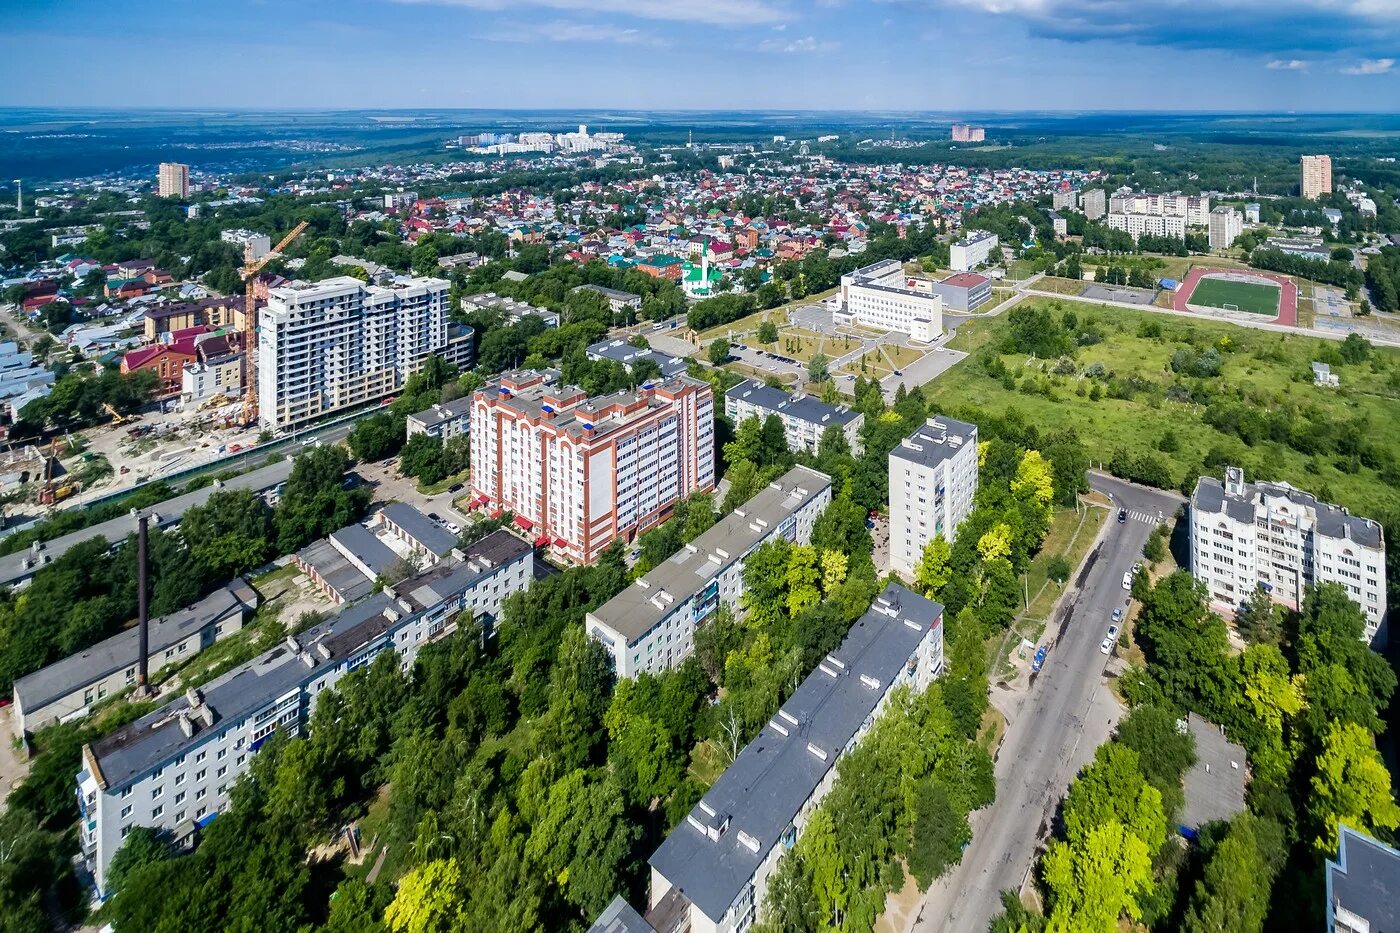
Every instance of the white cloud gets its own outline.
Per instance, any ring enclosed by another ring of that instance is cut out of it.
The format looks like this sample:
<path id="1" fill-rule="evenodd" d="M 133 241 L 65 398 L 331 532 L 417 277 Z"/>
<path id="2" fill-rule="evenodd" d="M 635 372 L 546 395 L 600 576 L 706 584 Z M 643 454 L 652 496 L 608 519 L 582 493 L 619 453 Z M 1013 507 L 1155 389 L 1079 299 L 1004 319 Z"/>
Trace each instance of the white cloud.
<path id="1" fill-rule="evenodd" d="M 602 15 L 622 15 L 644 19 L 740 26 L 775 23 L 788 18 L 789 12 L 784 5 L 768 0 L 393 0 L 398 3 L 463 7 L 475 10 L 521 12 L 530 7 L 542 8 L 579 16 Z"/>
<path id="2" fill-rule="evenodd" d="M 1309 61 L 1297 59 L 1276 59 L 1268 62 L 1266 68 L 1270 70 L 1297 71 L 1307 71 L 1311 64 Z"/>
<path id="3" fill-rule="evenodd" d="M 1391 73 L 1396 63 L 1395 58 L 1381 58 L 1377 59 L 1362 59 L 1354 65 L 1342 68 L 1342 73 L 1350 75 L 1377 75 Z"/>
<path id="4" fill-rule="evenodd" d="M 608 43 L 662 47 L 669 46 L 669 42 L 663 38 L 641 30 L 604 24 L 585 23 L 562 20 L 529 24 L 513 24 L 482 34 L 481 38 L 491 41 L 529 43 L 541 41 L 575 43 Z"/>
<path id="5" fill-rule="evenodd" d="M 787 54 L 823 53 L 835 51 L 839 48 L 839 43 L 833 41 L 819 40 L 812 36 L 808 36 L 786 42 L 775 39 L 765 40 L 759 44 L 758 49 L 764 52 L 779 52 Z"/>

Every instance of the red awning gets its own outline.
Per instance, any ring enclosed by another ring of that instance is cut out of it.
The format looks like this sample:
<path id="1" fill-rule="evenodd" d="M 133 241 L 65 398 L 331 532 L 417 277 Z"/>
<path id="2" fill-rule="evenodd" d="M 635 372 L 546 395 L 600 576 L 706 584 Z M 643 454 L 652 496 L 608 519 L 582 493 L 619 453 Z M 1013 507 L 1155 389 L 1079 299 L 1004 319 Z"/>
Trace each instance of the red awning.
<path id="1" fill-rule="evenodd" d="M 560 549 L 564 549 L 568 547 L 568 542 L 561 538 L 556 537 L 553 542 L 554 546 Z"/>
<path id="2" fill-rule="evenodd" d="M 499 508 L 490 511 L 490 518 L 494 519 L 499 517 L 503 514 L 503 510 Z"/>
<path id="3" fill-rule="evenodd" d="M 515 524 L 522 529 L 528 531 L 533 528 L 533 522 L 524 516 L 516 515 L 514 519 Z"/>
<path id="4" fill-rule="evenodd" d="M 549 545 L 550 539 L 548 535 L 541 535 L 535 540 L 534 545 L 536 547 L 544 547 Z"/>

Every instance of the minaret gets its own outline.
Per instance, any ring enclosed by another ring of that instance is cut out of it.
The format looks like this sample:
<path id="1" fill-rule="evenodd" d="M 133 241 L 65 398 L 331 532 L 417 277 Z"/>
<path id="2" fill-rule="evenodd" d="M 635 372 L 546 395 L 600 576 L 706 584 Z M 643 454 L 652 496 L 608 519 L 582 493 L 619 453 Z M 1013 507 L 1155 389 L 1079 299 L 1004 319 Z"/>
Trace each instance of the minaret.
<path id="1" fill-rule="evenodd" d="M 709 293 L 709 281 L 708 277 L 709 265 L 709 237 L 707 236 L 703 239 L 702 246 L 702 266 L 701 287 L 706 295 Z"/>

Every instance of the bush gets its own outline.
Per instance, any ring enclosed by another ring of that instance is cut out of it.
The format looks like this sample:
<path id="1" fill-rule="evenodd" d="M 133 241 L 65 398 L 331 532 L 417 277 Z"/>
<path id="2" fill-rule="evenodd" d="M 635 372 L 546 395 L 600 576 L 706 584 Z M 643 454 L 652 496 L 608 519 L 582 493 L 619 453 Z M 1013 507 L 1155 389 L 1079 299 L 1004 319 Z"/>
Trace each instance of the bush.
<path id="1" fill-rule="evenodd" d="M 1047 573 L 1048 577 L 1058 583 L 1063 584 L 1070 576 L 1072 568 L 1067 558 L 1062 555 L 1056 555 L 1047 562 Z"/>

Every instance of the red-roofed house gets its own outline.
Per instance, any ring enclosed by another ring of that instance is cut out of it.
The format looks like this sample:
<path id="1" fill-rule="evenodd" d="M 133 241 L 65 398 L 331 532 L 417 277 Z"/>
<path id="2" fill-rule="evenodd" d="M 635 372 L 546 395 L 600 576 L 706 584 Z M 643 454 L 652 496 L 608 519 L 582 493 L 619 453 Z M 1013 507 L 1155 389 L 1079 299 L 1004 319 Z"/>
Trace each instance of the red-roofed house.
<path id="1" fill-rule="evenodd" d="M 146 370 L 154 371 L 160 380 L 155 394 L 160 397 L 178 394 L 181 389 L 181 378 L 184 365 L 197 359 L 196 345 L 202 335 L 210 332 L 212 328 L 201 326 L 173 332 L 169 343 L 156 344 L 128 352 L 123 358 L 120 369 L 123 374 Z"/>

